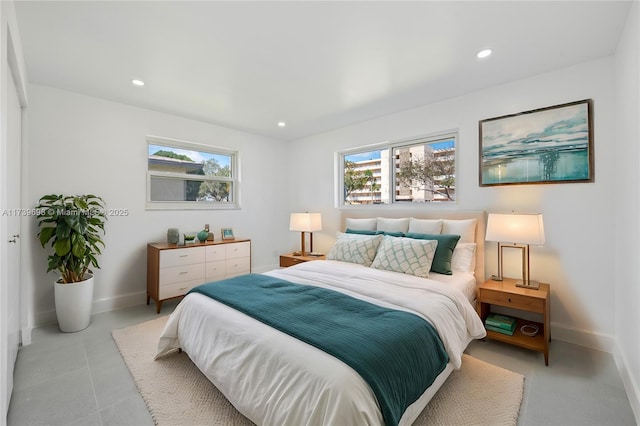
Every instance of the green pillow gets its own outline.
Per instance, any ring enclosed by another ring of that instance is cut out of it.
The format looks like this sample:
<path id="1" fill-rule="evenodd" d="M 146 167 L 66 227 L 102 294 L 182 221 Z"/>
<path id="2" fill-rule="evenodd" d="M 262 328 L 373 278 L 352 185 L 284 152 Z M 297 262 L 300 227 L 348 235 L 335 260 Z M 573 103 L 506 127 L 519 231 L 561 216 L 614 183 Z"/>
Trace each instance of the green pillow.
<path id="1" fill-rule="evenodd" d="M 376 231 L 370 230 L 358 230 L 347 228 L 345 231 L 345 233 L 349 234 L 368 235 L 375 235 L 376 233 Z"/>
<path id="2" fill-rule="evenodd" d="M 452 275 L 452 268 L 451 263 L 453 252 L 460 238 L 460 235 L 436 234 L 429 234 L 407 233 L 404 237 L 416 239 L 436 240 L 438 243 L 431 267 L 431 271 L 434 272 L 447 275 Z"/>
<path id="3" fill-rule="evenodd" d="M 379 231 L 375 231 L 375 235 L 382 235 L 394 237 L 404 237 L 405 234 L 402 232 L 393 232 L 383 231 L 377 230 Z"/>

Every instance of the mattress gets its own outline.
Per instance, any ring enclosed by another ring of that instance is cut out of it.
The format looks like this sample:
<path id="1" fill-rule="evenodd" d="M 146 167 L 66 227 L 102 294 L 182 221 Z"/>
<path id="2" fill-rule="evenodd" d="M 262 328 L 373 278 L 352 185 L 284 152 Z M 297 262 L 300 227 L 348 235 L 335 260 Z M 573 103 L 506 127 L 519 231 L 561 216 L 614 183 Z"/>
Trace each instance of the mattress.
<path id="1" fill-rule="evenodd" d="M 160 339 L 157 356 L 166 355 L 176 348 L 182 348 L 198 367 L 241 413 L 255 423 L 267 425 L 338 424 L 382 424 L 383 420 L 375 396 L 365 381 L 350 367 L 318 349 L 270 327 L 219 302 L 199 294 L 189 294 L 183 299 L 169 319 Z M 484 328 L 467 298 L 460 290 L 447 283 L 335 261 L 305 262 L 289 268 L 272 271 L 266 274 L 294 282 L 328 288 L 381 306 L 412 312 L 430 322 L 439 333 L 451 362 L 418 400 L 408 407 L 399 424 L 411 424 L 452 371 L 460 366 L 462 353 L 470 339 L 484 337 Z"/>
<path id="2" fill-rule="evenodd" d="M 474 274 L 467 272 L 457 271 L 453 271 L 453 275 L 447 275 L 430 272 L 429 278 L 453 287 L 464 294 L 467 299 L 474 304 L 477 296 L 477 282 Z"/>

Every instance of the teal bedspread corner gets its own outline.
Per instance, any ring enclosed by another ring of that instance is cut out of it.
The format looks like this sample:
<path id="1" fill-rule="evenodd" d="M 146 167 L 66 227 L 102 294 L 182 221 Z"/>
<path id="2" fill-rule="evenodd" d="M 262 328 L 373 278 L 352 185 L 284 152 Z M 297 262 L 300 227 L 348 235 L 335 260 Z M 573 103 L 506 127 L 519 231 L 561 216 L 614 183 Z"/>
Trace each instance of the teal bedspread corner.
<path id="1" fill-rule="evenodd" d="M 449 360 L 443 345 L 434 327 L 423 319 L 412 313 L 385 308 L 327 289 L 293 283 L 265 275 L 250 274 L 199 286 L 190 291 L 203 294 L 238 310 L 266 324 L 316 347 L 341 360 L 358 372 L 369 385 L 376 396 L 386 425 L 397 425 L 406 408 L 418 399 L 444 369 Z"/>

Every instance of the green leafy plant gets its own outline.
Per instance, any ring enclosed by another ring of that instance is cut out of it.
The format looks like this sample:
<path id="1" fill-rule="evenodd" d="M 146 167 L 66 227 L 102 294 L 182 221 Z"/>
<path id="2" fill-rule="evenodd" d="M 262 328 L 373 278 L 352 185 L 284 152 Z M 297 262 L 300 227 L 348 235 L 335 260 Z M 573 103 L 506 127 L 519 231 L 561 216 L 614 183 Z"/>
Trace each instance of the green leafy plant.
<path id="1" fill-rule="evenodd" d="M 100 254 L 105 245 L 101 238 L 101 233 L 104 234 L 104 226 L 106 221 L 105 204 L 102 198 L 94 195 L 81 195 L 69 196 L 50 194 L 42 197 L 37 208 L 37 217 L 39 228 L 38 238 L 43 248 L 50 242 L 54 253 L 48 257 L 48 267 L 47 272 L 54 270 L 60 271 L 62 283 L 71 283 L 83 281 L 90 265 L 96 268 L 100 268 L 96 256 Z"/>

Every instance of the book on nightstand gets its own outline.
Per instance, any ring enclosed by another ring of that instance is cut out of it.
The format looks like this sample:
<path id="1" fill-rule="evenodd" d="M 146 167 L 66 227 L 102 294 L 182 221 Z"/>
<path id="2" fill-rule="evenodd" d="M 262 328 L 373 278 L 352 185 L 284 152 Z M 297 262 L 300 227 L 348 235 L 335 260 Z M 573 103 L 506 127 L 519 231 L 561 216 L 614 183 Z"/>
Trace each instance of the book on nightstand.
<path id="1" fill-rule="evenodd" d="M 485 329 L 500 332 L 504 334 L 513 335 L 516 327 L 516 319 L 508 316 L 496 314 L 491 314 L 486 317 L 485 322 Z"/>
<path id="2" fill-rule="evenodd" d="M 498 327 L 495 327 L 488 325 L 485 324 L 485 329 L 488 330 L 507 335 L 512 336 L 514 336 L 513 335 L 515 331 L 515 324 L 513 328 L 514 329 L 506 329 Z"/>

